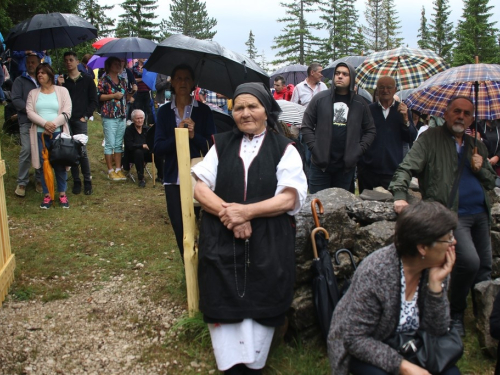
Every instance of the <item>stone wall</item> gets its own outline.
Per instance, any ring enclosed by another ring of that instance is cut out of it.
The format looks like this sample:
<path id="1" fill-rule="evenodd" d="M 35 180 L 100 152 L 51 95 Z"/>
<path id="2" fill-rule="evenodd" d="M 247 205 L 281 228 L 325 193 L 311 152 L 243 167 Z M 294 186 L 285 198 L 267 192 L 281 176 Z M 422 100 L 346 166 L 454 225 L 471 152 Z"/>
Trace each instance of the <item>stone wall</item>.
<path id="1" fill-rule="evenodd" d="M 297 267 L 295 293 L 289 316 L 290 327 L 295 333 L 299 333 L 303 340 L 321 340 L 321 336 L 312 299 L 312 275 L 311 266 L 313 257 L 310 233 L 315 228 L 311 210 L 311 199 L 318 198 L 323 203 L 324 213 L 319 215 L 320 225 L 328 231 L 330 236 L 329 245 L 329 250 L 332 257 L 337 249 L 346 248 L 352 251 L 357 264 L 369 254 L 376 250 L 393 242 L 394 230 L 396 216 L 393 210 L 393 203 L 390 195 L 378 194 L 373 194 L 379 201 L 364 200 L 344 190 L 332 188 L 320 192 L 314 195 L 309 195 L 301 211 L 296 215 L 297 231 L 297 237 L 295 251 Z M 500 277 L 500 189 L 496 188 L 490 195 L 492 203 L 492 227 L 493 271 L 492 278 Z M 352 274 L 352 268 L 347 255 L 341 255 L 341 263 L 339 267 L 332 261 L 338 279 L 342 284 L 342 279 Z M 410 201 L 416 201 L 420 198 L 418 193 L 411 192 Z"/>

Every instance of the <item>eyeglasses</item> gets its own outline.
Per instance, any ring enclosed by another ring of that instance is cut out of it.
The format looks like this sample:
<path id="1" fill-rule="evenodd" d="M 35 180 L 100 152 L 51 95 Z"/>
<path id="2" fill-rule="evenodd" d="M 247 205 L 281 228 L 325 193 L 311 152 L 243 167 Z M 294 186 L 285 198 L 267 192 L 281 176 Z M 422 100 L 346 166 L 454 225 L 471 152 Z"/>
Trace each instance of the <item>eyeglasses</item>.
<path id="1" fill-rule="evenodd" d="M 380 90 L 391 90 L 395 88 L 395 86 L 377 86 L 377 89 Z"/>
<path id="2" fill-rule="evenodd" d="M 452 233 L 451 236 L 450 240 L 437 240 L 433 242 L 442 243 L 448 243 L 448 245 L 452 245 L 454 243 L 455 239 L 454 235 Z"/>
<path id="3" fill-rule="evenodd" d="M 341 76 L 341 75 L 345 77 L 348 77 L 349 76 L 349 72 L 345 72 L 337 71 L 335 72 L 335 76 Z"/>

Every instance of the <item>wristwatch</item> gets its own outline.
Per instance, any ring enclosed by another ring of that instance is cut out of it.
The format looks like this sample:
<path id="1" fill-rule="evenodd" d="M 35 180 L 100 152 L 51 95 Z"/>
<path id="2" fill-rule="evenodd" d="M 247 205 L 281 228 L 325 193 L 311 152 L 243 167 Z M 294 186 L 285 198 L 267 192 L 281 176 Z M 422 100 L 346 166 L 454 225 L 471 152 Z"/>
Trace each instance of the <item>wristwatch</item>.
<path id="1" fill-rule="evenodd" d="M 87 121 L 88 121 L 89 117 L 88 116 L 84 116 L 84 120 Z"/>

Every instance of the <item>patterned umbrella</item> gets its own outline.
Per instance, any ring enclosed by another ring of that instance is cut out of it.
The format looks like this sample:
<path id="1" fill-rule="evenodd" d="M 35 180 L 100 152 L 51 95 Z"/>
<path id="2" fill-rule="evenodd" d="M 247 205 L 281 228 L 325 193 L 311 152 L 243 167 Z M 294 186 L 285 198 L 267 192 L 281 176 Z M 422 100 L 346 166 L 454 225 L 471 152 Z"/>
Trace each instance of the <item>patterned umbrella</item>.
<path id="1" fill-rule="evenodd" d="M 442 117 L 449 101 L 452 97 L 459 96 L 467 96 L 476 104 L 477 110 L 477 119 L 482 120 L 494 120 L 500 118 L 500 65 L 496 64 L 470 64 L 449 69 L 434 76 L 423 83 L 413 94 L 409 96 L 405 102 L 409 108 L 414 109 L 420 112 Z M 477 81 L 478 85 L 478 99 L 476 103 L 476 94 L 474 86 Z"/>
<path id="2" fill-rule="evenodd" d="M 435 53 L 429 50 L 424 50 L 402 47 L 391 50 L 378 52 L 368 56 L 366 60 L 356 68 L 357 76 L 357 84 L 366 89 L 375 89 L 377 81 L 381 76 L 392 76 L 396 81 L 398 90 L 408 89 L 417 87 L 426 80 L 436 74 L 447 69 L 447 65 L 443 59 Z"/>
<path id="3" fill-rule="evenodd" d="M 302 125 L 302 121 L 303 117 L 306 107 L 295 103 L 283 100 L 277 100 L 276 102 L 278 103 L 282 111 L 279 116 L 279 120 L 287 123 L 296 125 L 300 127 Z"/>

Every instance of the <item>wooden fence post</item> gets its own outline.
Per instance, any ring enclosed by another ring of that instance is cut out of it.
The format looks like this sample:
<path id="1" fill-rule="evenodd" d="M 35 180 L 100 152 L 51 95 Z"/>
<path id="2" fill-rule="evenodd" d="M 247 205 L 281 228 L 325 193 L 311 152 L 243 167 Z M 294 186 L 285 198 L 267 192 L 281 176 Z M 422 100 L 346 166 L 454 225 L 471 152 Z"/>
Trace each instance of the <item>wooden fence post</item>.
<path id="1" fill-rule="evenodd" d="M 186 279 L 188 306 L 189 316 L 193 316 L 199 309 L 199 296 L 197 272 L 198 272 L 198 251 L 194 240 L 196 228 L 193 199 L 193 190 L 190 172 L 191 164 L 188 129 L 182 128 L 175 128 L 176 144 L 179 174 L 180 191 L 183 226 L 183 231 L 184 259 Z"/>
<path id="2" fill-rule="evenodd" d="M 15 257 L 11 252 L 10 240 L 8 223 L 6 205 L 4 182 L 3 176 L 6 174 L 6 167 L 5 162 L 1 157 L 1 147 L 0 150 L 0 308 L 6 296 L 9 288 L 14 279 Z"/>

